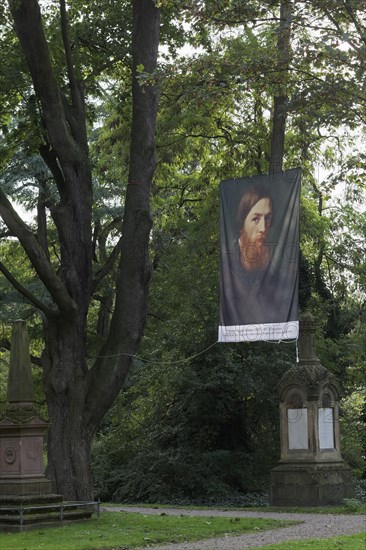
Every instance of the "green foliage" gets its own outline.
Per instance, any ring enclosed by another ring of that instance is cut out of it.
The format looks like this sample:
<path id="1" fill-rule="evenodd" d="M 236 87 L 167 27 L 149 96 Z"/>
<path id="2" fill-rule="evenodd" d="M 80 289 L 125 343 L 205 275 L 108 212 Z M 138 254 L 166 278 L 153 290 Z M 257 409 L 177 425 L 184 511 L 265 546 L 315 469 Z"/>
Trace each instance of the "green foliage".
<path id="1" fill-rule="evenodd" d="M 248 484 L 251 467 L 247 455 L 243 453 L 218 450 L 210 452 L 187 452 L 181 451 L 176 453 L 168 450 L 146 454 L 138 454 L 114 482 L 117 488 L 113 494 L 113 500 L 117 502 L 132 502 L 136 501 L 188 503 L 205 504 L 221 502 L 239 505 L 243 503 L 243 493 L 239 488 L 244 484 Z M 246 464 L 247 471 L 244 471 L 243 464 Z"/>
<path id="2" fill-rule="evenodd" d="M 344 459 L 352 466 L 357 477 L 361 477 L 364 473 L 366 469 L 365 453 L 366 445 L 365 415 L 366 409 L 366 400 L 364 388 L 356 389 L 341 401 L 341 414 L 342 452 Z"/>
<path id="3" fill-rule="evenodd" d="M 359 512 L 362 507 L 362 505 L 361 501 L 355 498 L 347 498 L 349 499 L 345 499 L 342 501 L 346 508 L 349 512 Z"/>
<path id="4" fill-rule="evenodd" d="M 0 350 L 0 411 L 2 411 L 5 405 L 7 392 L 8 368 L 8 354 L 3 347 Z"/>
<path id="5" fill-rule="evenodd" d="M 136 379 L 111 414 L 112 420 L 94 447 L 96 491 L 104 498 L 119 500 L 169 501 L 182 502 L 243 502 L 246 493 L 263 489 L 268 481 L 268 471 L 279 455 L 278 410 L 273 398 L 273 388 L 281 373 L 288 366 L 287 357 L 283 358 L 280 350 L 274 354 L 269 368 L 266 351 L 254 346 L 252 351 L 231 354 L 232 364 L 225 355 L 219 362 L 218 352 L 211 351 L 211 357 L 184 368 L 167 365 L 141 367 Z M 124 421 L 130 416 L 129 425 Z"/>
<path id="6" fill-rule="evenodd" d="M 356 480 L 355 483 L 355 498 L 358 502 L 362 504 L 363 507 L 366 507 L 366 479 L 362 479 L 360 480 Z"/>

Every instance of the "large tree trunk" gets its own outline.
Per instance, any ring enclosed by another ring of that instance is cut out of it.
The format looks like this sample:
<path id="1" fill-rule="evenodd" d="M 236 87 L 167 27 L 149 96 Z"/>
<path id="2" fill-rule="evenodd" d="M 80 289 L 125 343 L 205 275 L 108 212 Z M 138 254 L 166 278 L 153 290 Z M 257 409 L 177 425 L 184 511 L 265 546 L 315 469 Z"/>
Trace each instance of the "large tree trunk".
<path id="1" fill-rule="evenodd" d="M 91 462 L 91 444 L 93 434 L 85 421 L 84 408 L 86 389 L 86 378 L 85 355 L 86 351 L 85 332 L 85 320 L 78 316 L 72 323 L 60 318 L 56 320 L 45 321 L 45 342 L 46 346 L 42 356 L 44 387 L 48 408 L 49 420 L 47 476 L 53 481 L 54 491 L 61 493 L 63 497 L 72 500 L 89 500 L 93 494 L 93 485 L 90 466 Z"/>
<path id="2" fill-rule="evenodd" d="M 51 263 L 46 241 L 37 238 L 17 215 L 4 193 L 0 189 L 0 213 L 13 235 L 17 236 L 36 272 L 51 295 L 52 303 L 47 305 L 21 286 L 4 267 L 3 272 L 17 289 L 43 313 L 45 347 L 42 357 L 44 387 L 50 419 L 48 446 L 48 475 L 53 482 L 55 491 L 72 500 L 90 500 L 93 496 L 91 465 L 91 445 L 94 432 L 120 391 L 142 337 L 146 318 L 148 289 L 151 272 L 148 253 L 151 224 L 150 205 L 150 190 L 155 167 L 155 128 L 158 98 L 158 86 L 149 84 L 142 88 L 138 81 L 138 67 L 143 66 L 146 72 L 153 73 L 156 67 L 159 40 L 160 12 L 154 0 L 133 0 L 132 65 L 132 89 L 133 105 L 129 183 L 126 196 L 121 244 L 115 249 L 121 253 L 115 307 L 107 340 L 93 367 L 88 369 L 86 361 L 87 312 L 96 283 L 92 279 L 93 240 L 92 235 L 92 184 L 87 142 L 83 95 L 74 73 L 68 37 L 65 0 L 60 0 L 61 25 L 71 102 L 65 100 L 54 75 L 37 0 L 8 0 L 16 30 L 42 110 L 43 121 L 47 130 L 47 143 L 40 147 L 40 153 L 54 176 L 60 201 L 50 209 L 58 233 L 60 248 L 60 265 L 57 273 Z"/>
<path id="3" fill-rule="evenodd" d="M 147 73 L 153 73 L 156 67 L 158 50 L 160 19 L 160 14 L 153 0 L 133 0 L 132 62 L 133 66 L 132 83 L 133 103 L 129 174 L 122 231 L 121 258 L 117 283 L 115 308 L 108 338 L 90 374 L 87 407 L 91 425 L 97 425 L 111 405 L 122 386 L 134 356 L 139 348 L 145 324 L 147 312 L 147 300 L 151 270 L 148 251 L 150 230 L 152 223 L 150 211 L 150 196 L 152 180 L 156 165 L 155 150 L 155 130 L 158 101 L 158 88 L 157 84 L 139 85 L 137 67 L 143 66 Z"/>
<path id="4" fill-rule="evenodd" d="M 291 57 L 291 27 L 292 5 L 291 0 L 282 0 L 280 10 L 280 23 L 277 42 L 277 52 L 278 58 L 277 69 L 279 73 L 278 80 L 278 88 L 279 92 L 274 96 L 272 123 L 271 146 L 269 172 L 271 173 L 283 170 L 283 162 L 285 143 L 285 133 L 287 110 L 287 74 Z"/>

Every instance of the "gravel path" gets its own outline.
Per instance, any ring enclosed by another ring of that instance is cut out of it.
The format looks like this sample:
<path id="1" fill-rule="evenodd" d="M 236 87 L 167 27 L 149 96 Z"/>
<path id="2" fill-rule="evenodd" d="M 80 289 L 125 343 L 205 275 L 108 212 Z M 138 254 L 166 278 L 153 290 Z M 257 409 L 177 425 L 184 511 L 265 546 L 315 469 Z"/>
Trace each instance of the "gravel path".
<path id="1" fill-rule="evenodd" d="M 146 514 L 157 514 L 193 516 L 208 516 L 243 517 L 300 520 L 301 524 L 289 527 L 242 535 L 221 537 L 194 542 L 172 543 L 150 547 L 154 550 L 242 550 L 246 548 L 253 548 L 293 540 L 298 540 L 310 538 L 329 538 L 342 535 L 366 532 L 366 517 L 362 515 L 316 514 L 303 513 L 305 514 L 270 512 L 245 512 L 230 510 L 192 510 L 168 508 L 150 508 L 121 506 L 119 507 L 102 507 L 101 511 L 119 511 L 134 512 Z"/>

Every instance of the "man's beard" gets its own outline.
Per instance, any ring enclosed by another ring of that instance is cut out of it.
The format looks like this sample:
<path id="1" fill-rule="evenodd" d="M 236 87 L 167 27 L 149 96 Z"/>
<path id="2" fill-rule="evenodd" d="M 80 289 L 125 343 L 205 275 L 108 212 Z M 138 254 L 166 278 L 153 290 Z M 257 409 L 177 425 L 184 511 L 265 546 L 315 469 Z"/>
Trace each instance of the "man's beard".
<path id="1" fill-rule="evenodd" d="M 264 239 L 259 239 L 252 241 L 246 236 L 239 238 L 240 254 L 240 261 L 242 266 L 245 271 L 250 272 L 260 271 L 264 270 L 268 267 L 270 260 L 270 250 L 269 245 L 264 242 Z"/>

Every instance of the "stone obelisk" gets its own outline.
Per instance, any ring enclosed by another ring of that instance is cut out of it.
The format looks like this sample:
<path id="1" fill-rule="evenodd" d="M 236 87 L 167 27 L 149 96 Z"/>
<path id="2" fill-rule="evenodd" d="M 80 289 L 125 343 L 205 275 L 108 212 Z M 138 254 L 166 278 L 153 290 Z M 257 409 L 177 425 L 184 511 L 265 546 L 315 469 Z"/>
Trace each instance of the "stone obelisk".
<path id="1" fill-rule="evenodd" d="M 20 408 L 26 410 L 32 408 L 35 400 L 33 381 L 30 358 L 28 336 L 25 321 L 20 320 L 13 322 L 10 361 L 7 392 L 7 400 L 11 408 Z"/>
<path id="2" fill-rule="evenodd" d="M 48 423 L 39 417 L 36 409 L 26 323 L 22 319 L 13 323 L 6 409 L 0 420 L 0 530 L 22 530 L 34 526 L 59 524 L 60 522 L 90 518 L 100 504 L 87 502 L 69 503 L 63 501 L 62 495 L 52 494 L 51 483 L 44 474 L 43 453 L 44 438 L 48 428 Z"/>
<path id="3" fill-rule="evenodd" d="M 61 500 L 60 496 L 52 494 L 51 483 L 44 475 L 43 452 L 43 442 L 49 424 L 39 417 L 36 409 L 29 349 L 27 330 L 25 321 L 19 320 L 13 323 L 7 396 L 8 403 L 0 421 L 0 524 L 2 524 L 6 514 L 1 512 L 1 508 L 12 506 L 21 506 L 32 503 L 46 503 Z"/>

